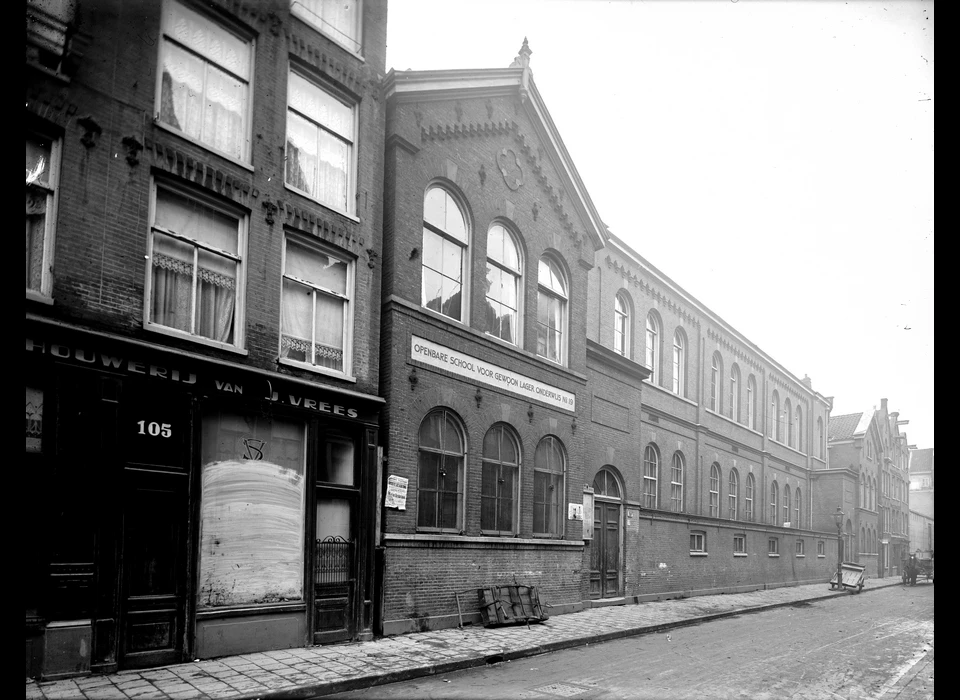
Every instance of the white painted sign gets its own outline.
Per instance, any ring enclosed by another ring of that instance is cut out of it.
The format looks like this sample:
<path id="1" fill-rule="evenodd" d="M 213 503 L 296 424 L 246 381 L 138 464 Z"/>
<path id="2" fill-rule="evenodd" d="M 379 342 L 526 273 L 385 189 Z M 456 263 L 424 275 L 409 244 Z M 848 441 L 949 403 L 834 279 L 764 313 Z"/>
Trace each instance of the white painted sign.
<path id="1" fill-rule="evenodd" d="M 582 504 L 572 503 L 568 503 L 568 520 L 583 521 L 584 517 L 584 510 Z"/>
<path id="2" fill-rule="evenodd" d="M 408 483 L 408 478 L 390 475 L 387 480 L 387 488 L 384 506 L 390 508 L 395 508 L 402 510 L 406 510 L 406 503 Z"/>
<path id="3" fill-rule="evenodd" d="M 416 336 L 412 336 L 411 358 L 462 377 L 473 379 L 494 387 L 571 412 L 575 412 L 575 395 L 560 389 L 498 366 L 478 359 Z"/>

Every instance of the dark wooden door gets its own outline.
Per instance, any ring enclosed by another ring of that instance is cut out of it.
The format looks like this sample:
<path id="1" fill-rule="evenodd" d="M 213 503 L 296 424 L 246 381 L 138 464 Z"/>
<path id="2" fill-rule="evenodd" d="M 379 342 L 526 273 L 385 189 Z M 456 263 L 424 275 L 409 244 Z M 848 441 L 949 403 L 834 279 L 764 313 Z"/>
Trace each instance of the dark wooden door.
<path id="1" fill-rule="evenodd" d="M 616 597 L 619 593 L 620 565 L 620 521 L 621 505 L 617 503 L 610 503 L 597 500 L 594 506 L 594 536 L 591 547 L 591 596 L 595 598 Z"/>
<path id="2" fill-rule="evenodd" d="M 318 489 L 317 504 L 317 533 L 314 556 L 314 643 L 319 644 L 350 640 L 355 637 L 357 628 L 357 543 L 355 533 L 355 524 L 356 501 L 352 494 L 344 492 L 336 493 Z"/>
<path id="3" fill-rule="evenodd" d="M 186 551 L 185 546 L 187 479 L 186 474 L 162 473 L 128 469 L 125 474 L 125 495 L 123 509 L 122 593 L 121 604 L 122 628 L 119 663 L 121 668 L 139 668 L 182 662 L 184 632 Z"/>

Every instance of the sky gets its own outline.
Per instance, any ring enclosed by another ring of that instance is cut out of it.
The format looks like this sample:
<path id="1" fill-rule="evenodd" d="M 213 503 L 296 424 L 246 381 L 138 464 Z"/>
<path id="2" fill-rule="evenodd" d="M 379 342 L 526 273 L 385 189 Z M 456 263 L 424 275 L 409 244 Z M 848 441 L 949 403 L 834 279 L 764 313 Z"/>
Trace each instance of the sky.
<path id="1" fill-rule="evenodd" d="M 887 397 L 889 411 L 898 411 L 911 445 L 934 448 L 933 234 L 933 2 L 926 0 L 446 0 L 388 0 L 387 69 L 412 70 L 508 67 L 527 37 L 534 81 L 601 217 L 611 231 L 798 378 L 809 375 L 817 392 L 834 398 L 832 415 L 870 411 Z"/>

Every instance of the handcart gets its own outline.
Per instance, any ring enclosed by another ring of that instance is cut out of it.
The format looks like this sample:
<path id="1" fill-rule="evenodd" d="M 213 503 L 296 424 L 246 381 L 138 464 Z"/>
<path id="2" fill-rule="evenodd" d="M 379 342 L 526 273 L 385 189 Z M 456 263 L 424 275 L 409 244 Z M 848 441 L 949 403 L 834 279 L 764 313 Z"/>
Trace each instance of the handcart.
<path id="1" fill-rule="evenodd" d="M 918 566 L 918 575 L 925 576 L 928 582 L 933 583 L 934 581 L 934 560 L 932 551 L 923 553 L 917 558 Z"/>
<path id="2" fill-rule="evenodd" d="M 916 554 L 912 555 L 904 563 L 902 577 L 903 584 L 909 583 L 915 585 L 918 577 L 924 577 L 930 583 L 934 583 L 934 559 L 932 550 L 926 551 L 917 550 Z"/>
<path id="3" fill-rule="evenodd" d="M 851 562 L 841 562 L 840 579 L 838 582 L 838 575 L 834 574 L 830 581 L 830 585 L 831 589 L 844 589 L 849 590 L 854 593 L 860 593 L 864 585 L 864 576 L 865 566 Z"/>
<path id="4" fill-rule="evenodd" d="M 463 608 L 460 595 L 475 594 L 482 623 L 487 627 L 522 623 L 543 622 L 548 619 L 539 600 L 537 587 L 515 584 L 486 587 L 457 592 L 456 596 L 460 626 L 463 627 Z"/>

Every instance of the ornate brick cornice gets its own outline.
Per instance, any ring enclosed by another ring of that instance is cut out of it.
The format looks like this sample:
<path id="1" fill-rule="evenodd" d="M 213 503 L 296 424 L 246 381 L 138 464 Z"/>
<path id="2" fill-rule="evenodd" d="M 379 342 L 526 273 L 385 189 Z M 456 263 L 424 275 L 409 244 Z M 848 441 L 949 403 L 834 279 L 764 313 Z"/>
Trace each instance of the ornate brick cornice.
<path id="1" fill-rule="evenodd" d="M 364 238 L 348 227 L 339 222 L 308 209 L 295 206 L 287 202 L 276 202 L 282 211 L 281 220 L 287 225 L 310 234 L 326 242 L 359 255 L 362 247 L 365 243 Z"/>
<path id="2" fill-rule="evenodd" d="M 307 64 L 356 95 L 361 96 L 369 93 L 375 99 L 379 99 L 379 89 L 377 85 L 371 85 L 365 80 L 361 71 L 353 69 L 346 63 L 326 52 L 299 32 L 287 27 L 284 32 L 287 42 L 289 52 L 303 62 Z M 370 90 L 371 86 L 378 88 Z"/>
<path id="3" fill-rule="evenodd" d="M 518 125 L 514 122 L 500 121 L 494 122 L 489 121 L 483 122 L 461 123 L 442 125 L 421 126 L 421 141 L 440 141 L 450 139 L 498 135 L 518 132 Z"/>
<path id="4" fill-rule="evenodd" d="M 762 371 L 763 365 L 755 356 L 746 352 L 738 345 L 729 340 L 727 337 L 712 328 L 708 328 L 707 333 L 708 338 L 712 339 L 729 352 L 741 362 L 753 368 L 758 372 Z"/>
<path id="5" fill-rule="evenodd" d="M 233 200 L 246 207 L 250 207 L 250 196 L 256 198 L 259 194 L 256 189 L 251 187 L 249 181 L 238 178 L 215 167 L 203 160 L 189 156 L 173 146 L 154 139 L 144 138 L 144 157 L 149 159 L 153 166 L 166 172 L 176 175 Z"/>
<path id="6" fill-rule="evenodd" d="M 608 255 L 605 259 L 606 266 L 620 276 L 636 289 L 640 290 L 660 305 L 665 307 L 675 314 L 684 322 L 694 327 L 699 328 L 701 324 L 699 318 L 688 311 L 667 294 L 636 273 L 631 266 L 624 264 Z"/>
<path id="7" fill-rule="evenodd" d="M 771 382 L 793 396 L 798 400 L 802 399 L 805 401 L 807 397 L 797 390 L 795 382 L 784 378 L 778 372 L 772 371 L 768 373 Z"/>

